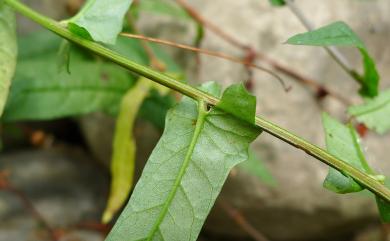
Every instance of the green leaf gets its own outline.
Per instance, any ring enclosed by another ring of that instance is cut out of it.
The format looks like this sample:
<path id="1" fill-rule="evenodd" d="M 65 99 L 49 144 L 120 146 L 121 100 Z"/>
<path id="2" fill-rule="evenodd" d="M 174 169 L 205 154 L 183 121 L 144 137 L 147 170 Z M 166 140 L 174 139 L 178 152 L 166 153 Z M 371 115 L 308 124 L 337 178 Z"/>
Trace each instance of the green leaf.
<path id="1" fill-rule="evenodd" d="M 134 168 L 135 165 L 136 151 L 135 139 L 132 133 L 135 120 L 139 109 L 143 101 L 149 92 L 152 82 L 145 78 L 140 78 L 134 87 L 128 91 L 122 100 L 119 114 L 117 118 L 113 143 L 113 153 L 111 163 L 111 188 L 107 206 L 104 212 L 102 219 L 103 223 L 108 223 L 116 213 L 122 206 L 127 199 L 133 184 Z"/>
<path id="2" fill-rule="evenodd" d="M 3 113 L 4 107 L 7 99 L 12 78 L 15 70 L 17 55 L 16 29 L 14 12 L 6 5 L 2 2 L 0 2 L 0 117 Z"/>
<path id="3" fill-rule="evenodd" d="M 113 64 L 103 63 L 96 63 L 74 60 L 74 65 L 72 65 L 72 74 L 67 74 L 66 72 L 58 73 L 57 67 L 55 61 L 49 61 L 46 59 L 19 61 L 14 81 L 4 114 L 3 120 L 7 121 L 26 120 L 43 120 L 84 114 L 96 111 L 104 111 L 110 113 L 116 113 L 122 97 L 133 84 L 133 79 L 125 70 Z"/>
<path id="4" fill-rule="evenodd" d="M 390 203 L 382 199 L 377 196 L 375 197 L 381 220 L 382 222 L 386 223 L 390 223 Z M 390 183 L 387 178 L 385 185 L 388 189 L 390 187 Z"/>
<path id="5" fill-rule="evenodd" d="M 153 89 L 150 92 L 150 93 L 143 103 L 141 108 L 139 112 L 139 115 L 142 119 L 147 120 L 155 126 L 160 129 L 164 129 L 165 121 L 165 117 L 168 111 L 176 102 L 174 97 L 170 94 L 166 95 L 161 95 L 157 90 Z"/>
<path id="6" fill-rule="evenodd" d="M 122 29 L 123 19 L 133 0 L 88 0 L 84 5 L 80 12 L 68 21 L 68 29 L 72 32 L 84 38 L 109 44 L 115 44 L 117 36 Z"/>
<path id="7" fill-rule="evenodd" d="M 364 172 L 372 174 L 372 170 L 368 165 L 360 145 L 360 141 L 356 132 L 352 125 L 346 126 L 340 123 L 325 113 L 324 113 L 322 118 L 326 137 L 326 145 L 327 149 L 331 154 Z M 344 193 L 357 192 L 364 189 L 355 181 L 350 177 L 330 167 L 329 172 L 324 182 L 324 187 L 336 193 Z"/>
<path id="8" fill-rule="evenodd" d="M 24 60 L 32 58 L 42 58 L 43 55 L 52 54 L 59 50 L 58 49 L 62 40 L 60 37 L 49 31 L 45 30 L 38 30 L 23 36 L 19 36 L 18 41 L 18 60 Z M 31 44 L 33 43 L 40 43 L 38 44 Z"/>
<path id="9" fill-rule="evenodd" d="M 248 152 L 249 156 L 247 160 L 239 164 L 238 167 L 239 168 L 245 172 L 259 178 L 259 180 L 270 186 L 276 186 L 277 184 L 276 180 L 264 164 L 262 160 L 258 158 L 256 154 L 253 150 L 249 148 Z"/>
<path id="10" fill-rule="evenodd" d="M 284 6 L 286 4 L 284 0 L 269 0 L 271 4 L 271 5 L 276 6 Z"/>
<path id="11" fill-rule="evenodd" d="M 356 117 L 358 121 L 362 122 L 369 128 L 374 130 L 380 134 L 383 134 L 389 130 L 390 130 L 390 122 L 389 118 L 390 114 L 390 89 L 380 93 L 378 96 L 373 99 L 367 99 L 365 103 L 361 105 L 351 107 L 348 109 L 348 113 Z"/>
<path id="12" fill-rule="evenodd" d="M 244 85 L 242 83 L 240 84 L 232 85 L 226 89 L 220 102 L 218 103 L 217 108 L 220 108 L 226 112 L 231 114 L 240 119 L 254 124 L 255 122 L 256 101 L 256 97 L 248 93 Z"/>
<path id="13" fill-rule="evenodd" d="M 191 99 L 184 97 L 180 104 L 168 111 L 164 133 L 150 157 L 126 207 L 105 241 L 148 240 L 196 240 L 203 224 L 215 201 L 232 167 L 248 158 L 247 150 L 250 142 L 254 140 L 261 131 L 256 127 L 216 108 L 207 111 L 205 104 L 201 102 L 197 103 Z M 202 89 L 214 95 L 218 95 L 219 87 L 215 84 L 205 84 Z M 248 112 L 252 113 L 251 107 L 246 107 Z"/>
<path id="14" fill-rule="evenodd" d="M 374 61 L 370 56 L 363 41 L 359 38 L 349 26 L 343 22 L 339 21 L 315 30 L 293 36 L 287 40 L 287 44 L 299 45 L 322 46 L 352 46 L 358 48 L 363 58 L 364 73 L 363 75 L 353 72 L 355 79 L 361 84 L 361 88 L 359 92 L 362 96 L 370 97 L 374 97 L 378 94 L 379 76 Z"/>

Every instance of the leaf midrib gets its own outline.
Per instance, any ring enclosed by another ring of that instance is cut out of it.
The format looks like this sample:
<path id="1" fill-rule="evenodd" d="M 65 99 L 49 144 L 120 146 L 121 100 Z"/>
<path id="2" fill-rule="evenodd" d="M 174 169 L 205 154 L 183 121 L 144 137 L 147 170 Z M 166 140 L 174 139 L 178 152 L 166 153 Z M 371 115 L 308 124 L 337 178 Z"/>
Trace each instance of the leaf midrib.
<path id="1" fill-rule="evenodd" d="M 357 111 L 354 115 L 358 117 L 361 116 L 369 114 L 373 112 L 375 112 L 383 108 L 387 105 L 390 104 L 390 98 L 381 103 L 377 105 L 370 108 L 366 108 L 368 109 L 360 112 Z"/>
<path id="2" fill-rule="evenodd" d="M 195 128 L 193 136 L 192 136 L 190 144 L 182 165 L 176 178 L 173 186 L 158 217 L 149 234 L 146 240 L 151 241 L 165 217 L 167 213 L 168 209 L 172 202 L 180 185 L 180 184 L 190 162 L 194 149 L 196 145 L 201 132 L 204 126 L 206 115 L 207 117 L 206 105 L 204 101 L 198 101 L 198 114 Z"/>

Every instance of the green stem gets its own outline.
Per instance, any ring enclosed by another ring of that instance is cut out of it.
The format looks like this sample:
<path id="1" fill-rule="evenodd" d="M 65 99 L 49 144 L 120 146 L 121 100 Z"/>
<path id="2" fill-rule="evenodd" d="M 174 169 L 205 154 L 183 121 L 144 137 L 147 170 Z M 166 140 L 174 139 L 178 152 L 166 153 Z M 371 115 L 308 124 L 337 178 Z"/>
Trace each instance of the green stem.
<path id="1" fill-rule="evenodd" d="M 111 61 L 116 63 L 133 72 L 181 93 L 194 99 L 199 101 L 203 101 L 211 105 L 216 105 L 219 101 L 219 99 L 204 92 L 174 79 L 168 76 L 136 63 L 122 56 L 117 53 L 106 48 L 99 44 L 82 38 L 72 33 L 62 26 L 57 22 L 38 13 L 16 0 L 3 0 L 10 6 L 23 15 L 31 19 L 39 24 L 64 38 L 93 52 Z M 256 125 L 272 135 L 304 151 L 308 154 L 328 165 L 350 176 L 362 185 L 390 203 L 390 190 L 373 178 L 357 169 L 345 162 L 335 157 L 326 151 L 315 145 L 310 143 L 303 139 L 276 125 L 260 117 L 256 117 Z"/>

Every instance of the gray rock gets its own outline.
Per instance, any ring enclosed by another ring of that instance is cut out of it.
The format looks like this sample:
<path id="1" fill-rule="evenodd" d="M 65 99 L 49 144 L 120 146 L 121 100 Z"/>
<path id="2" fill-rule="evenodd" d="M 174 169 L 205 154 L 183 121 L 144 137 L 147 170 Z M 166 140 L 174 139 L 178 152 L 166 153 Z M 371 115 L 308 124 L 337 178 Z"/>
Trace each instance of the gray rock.
<path id="1" fill-rule="evenodd" d="M 68 148 L 58 148 L 47 150 L 37 150 L 21 151 L 0 155 L 0 170 L 7 170 L 10 174 L 9 180 L 12 185 L 25 194 L 35 208 L 51 227 L 65 229 L 86 221 L 99 221 L 103 210 L 108 192 L 108 179 L 105 171 L 97 167 L 95 162 L 80 151 Z M 39 223 L 25 207 L 17 196 L 8 192 L 0 192 L 0 241 L 39 240 L 49 240 Z M 63 239 L 67 240 L 102 240 L 101 234 L 92 232 L 89 236 L 94 237 L 98 236 L 101 238 L 82 238 L 88 236 L 88 232 L 77 239 Z"/>

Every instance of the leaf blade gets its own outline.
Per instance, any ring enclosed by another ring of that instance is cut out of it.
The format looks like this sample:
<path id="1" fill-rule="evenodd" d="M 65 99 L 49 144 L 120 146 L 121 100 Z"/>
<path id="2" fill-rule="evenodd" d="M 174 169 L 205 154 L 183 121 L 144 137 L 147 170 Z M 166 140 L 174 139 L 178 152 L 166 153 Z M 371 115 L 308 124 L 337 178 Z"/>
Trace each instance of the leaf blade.
<path id="1" fill-rule="evenodd" d="M 133 0 L 88 0 L 81 9 L 80 12 L 68 21 L 68 29 L 72 32 L 82 37 L 96 41 L 109 44 L 115 44 L 117 36 L 122 29 L 122 25 L 123 19 Z"/>
<path id="2" fill-rule="evenodd" d="M 353 128 L 349 128 L 345 126 L 329 116 L 328 114 L 324 113 L 322 118 L 326 136 L 326 146 L 328 151 L 333 155 L 347 162 L 362 171 L 367 172 L 367 166 L 365 166 L 366 161 L 362 154 L 355 130 Z M 325 188 L 337 193 L 344 193 L 357 192 L 364 189 L 355 181 L 350 177 L 343 174 L 335 169 L 330 167 L 329 172 L 323 184 Z"/>
<path id="3" fill-rule="evenodd" d="M 214 202 L 230 170 L 233 166 L 247 158 L 247 150 L 250 142 L 260 133 L 259 129 L 230 115 L 216 108 L 205 114 L 200 113 L 195 102 L 184 97 L 182 102 L 168 112 L 164 133 L 148 161 L 141 178 L 134 190 L 132 197 L 106 240 L 107 241 L 139 240 L 143 239 L 148 240 L 156 239 L 163 240 L 196 240 L 202 225 Z M 215 92 L 218 88 L 210 84 L 206 90 Z M 171 204 L 167 208 L 165 200 L 171 200 Z M 171 192 L 176 184 L 174 197 Z M 161 216 L 162 211 L 168 215 Z M 136 221 L 142 219 L 142 223 Z"/>
<path id="4" fill-rule="evenodd" d="M 381 93 L 376 97 L 374 99 L 370 99 L 366 100 L 364 104 L 353 106 L 348 108 L 348 113 L 353 116 L 357 117 L 357 120 L 365 124 L 366 126 L 380 134 L 383 134 L 390 130 L 390 121 L 387 120 L 390 115 L 390 89 Z"/>
<path id="5" fill-rule="evenodd" d="M 364 73 L 361 75 L 354 71 L 352 73 L 356 81 L 360 82 L 361 88 L 359 92 L 362 96 L 374 97 L 378 94 L 379 82 L 380 77 L 376 68 L 376 66 L 372 58 L 368 53 L 367 49 L 364 43 L 346 23 L 338 21 L 315 30 L 293 36 L 286 41 L 286 43 L 294 45 L 324 46 L 350 46 L 358 48 L 363 60 Z"/>
<path id="6" fill-rule="evenodd" d="M 47 60 L 34 60 L 19 61 L 9 99 L 6 106 L 3 118 L 4 121 L 31 120 L 44 120 L 84 114 L 96 111 L 103 111 L 109 113 L 114 113 L 123 95 L 133 84 L 133 79 L 128 73 L 119 67 L 112 64 L 105 63 L 103 64 L 80 61 L 74 64 L 71 75 L 64 72 L 58 73 L 57 66 L 52 63 L 47 63 Z"/>
<path id="7" fill-rule="evenodd" d="M 11 80 L 14 74 L 15 69 L 16 65 L 17 53 L 16 30 L 15 16 L 13 11 L 3 1 L 0 4 L 0 117 L 3 113 L 4 109 L 7 98 L 9 93 L 9 89 L 11 85 Z"/>

